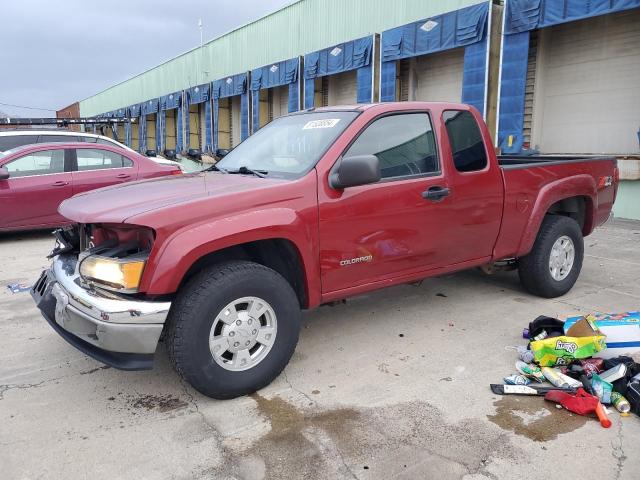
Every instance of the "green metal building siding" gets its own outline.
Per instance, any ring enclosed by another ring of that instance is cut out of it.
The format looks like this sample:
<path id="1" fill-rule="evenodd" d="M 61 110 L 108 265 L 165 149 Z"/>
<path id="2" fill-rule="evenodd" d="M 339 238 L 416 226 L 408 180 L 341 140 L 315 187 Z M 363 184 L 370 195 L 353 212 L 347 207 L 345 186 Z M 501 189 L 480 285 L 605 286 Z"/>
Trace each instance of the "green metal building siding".
<path id="1" fill-rule="evenodd" d="M 301 55 L 339 43 L 439 14 L 482 2 L 482 0 L 300 0 L 275 12 L 225 34 L 205 44 L 201 52 L 199 47 L 190 51 L 80 102 L 80 113 L 85 117 L 113 110 L 238 73 L 244 72 L 267 64 Z"/>

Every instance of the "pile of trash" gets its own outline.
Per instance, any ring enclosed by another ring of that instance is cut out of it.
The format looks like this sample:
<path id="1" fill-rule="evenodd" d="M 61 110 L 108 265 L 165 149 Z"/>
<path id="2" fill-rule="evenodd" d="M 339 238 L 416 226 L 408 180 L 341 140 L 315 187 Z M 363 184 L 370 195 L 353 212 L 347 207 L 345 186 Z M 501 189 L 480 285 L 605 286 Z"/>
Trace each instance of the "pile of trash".
<path id="1" fill-rule="evenodd" d="M 530 340 L 527 346 L 508 347 L 517 350 L 519 359 L 515 364 L 515 373 L 504 378 L 504 384 L 491 384 L 491 390 L 498 395 L 538 395 L 570 411 L 580 415 L 596 414 L 603 426 L 608 429 L 611 425 L 605 406 L 612 405 L 623 417 L 634 413 L 640 416 L 640 311 L 617 314 L 594 314 L 570 317 L 563 321 L 556 318 L 541 316 L 535 319 L 523 332 L 523 338 Z"/>

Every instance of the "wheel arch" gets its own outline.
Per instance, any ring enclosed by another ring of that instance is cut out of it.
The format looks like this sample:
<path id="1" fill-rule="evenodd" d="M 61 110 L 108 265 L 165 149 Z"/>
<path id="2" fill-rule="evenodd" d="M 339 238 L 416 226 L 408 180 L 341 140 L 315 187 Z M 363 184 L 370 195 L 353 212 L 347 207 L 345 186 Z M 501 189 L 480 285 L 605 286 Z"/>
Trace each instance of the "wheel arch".
<path id="1" fill-rule="evenodd" d="M 230 260 L 244 260 L 254 262 L 272 269 L 284 277 L 294 290 L 302 308 L 307 308 L 309 304 L 309 297 L 303 261 L 299 249 L 291 240 L 284 238 L 268 238 L 234 245 L 207 253 L 191 264 L 182 277 L 178 286 L 178 290 L 195 275 L 204 269 Z"/>
<path id="2" fill-rule="evenodd" d="M 251 260 L 278 271 L 289 281 L 298 295 L 303 309 L 319 304 L 321 290 L 318 257 L 318 239 L 314 219 L 304 218 L 296 211 L 290 208 L 275 207 L 251 212 L 246 212 L 213 220 L 203 219 L 199 224 L 190 224 L 166 237 L 160 233 L 153 248 L 142 278 L 140 291 L 150 296 L 169 296 L 176 293 L 186 277 L 192 275 L 194 270 L 204 265 L 210 265 L 219 260 Z"/>
<path id="3" fill-rule="evenodd" d="M 522 235 L 518 250 L 518 256 L 523 256 L 530 252 L 540 229 L 543 220 L 546 215 L 562 215 L 576 220 L 581 229 L 583 236 L 589 235 L 594 230 L 594 219 L 596 207 L 597 191 L 595 181 L 592 176 L 584 174 L 561 179 L 546 185 L 541 189 L 535 203 L 526 228 Z"/>

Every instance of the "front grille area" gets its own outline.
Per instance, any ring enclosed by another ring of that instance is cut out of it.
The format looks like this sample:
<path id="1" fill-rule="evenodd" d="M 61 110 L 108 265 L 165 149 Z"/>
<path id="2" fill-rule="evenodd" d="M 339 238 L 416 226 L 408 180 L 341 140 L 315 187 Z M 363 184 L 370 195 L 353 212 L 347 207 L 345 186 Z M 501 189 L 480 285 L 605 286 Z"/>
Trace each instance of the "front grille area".
<path id="1" fill-rule="evenodd" d="M 40 298 L 44 295 L 46 290 L 48 277 L 47 276 L 47 272 L 43 271 L 40 277 L 35 283 L 32 288 L 32 293 L 35 297 Z"/>

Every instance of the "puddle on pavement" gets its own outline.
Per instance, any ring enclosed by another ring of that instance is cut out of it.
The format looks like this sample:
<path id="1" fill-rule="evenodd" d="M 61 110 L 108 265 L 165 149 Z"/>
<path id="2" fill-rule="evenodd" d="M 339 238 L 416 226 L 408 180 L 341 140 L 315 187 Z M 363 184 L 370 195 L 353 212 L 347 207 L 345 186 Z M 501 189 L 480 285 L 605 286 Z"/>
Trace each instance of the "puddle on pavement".
<path id="1" fill-rule="evenodd" d="M 568 433 L 581 427 L 591 419 L 556 408 L 555 404 L 546 401 L 541 397 L 505 396 L 494 402 L 496 413 L 486 417 L 491 421 L 503 429 L 508 430 L 538 442 L 544 442 L 555 439 L 560 434 Z"/>
<path id="2" fill-rule="evenodd" d="M 386 478 L 405 475 L 410 471 L 419 478 L 429 478 L 443 470 L 480 474 L 491 458 L 502 458 L 513 462 L 524 454 L 511 445 L 508 435 L 500 432 L 477 419 L 467 419 L 448 424 L 441 411 L 428 403 L 418 401 L 383 407 L 358 409 L 344 408 L 322 411 L 311 409 L 300 409 L 277 396 L 268 399 L 256 393 L 250 397 L 256 402 L 259 413 L 271 426 L 270 432 L 258 439 L 248 448 L 229 452 L 220 473 L 241 472 L 246 458 L 260 459 L 266 471 L 266 478 L 290 478 L 292 471 L 297 478 L 314 479 L 339 478 L 353 478 L 357 476 L 354 472 L 366 471 L 370 478 Z"/>
<path id="3" fill-rule="evenodd" d="M 299 478 L 323 478 L 318 476 L 323 468 L 325 448 L 316 446 L 314 441 L 310 440 L 308 432 L 320 429 L 333 438 L 340 438 L 346 436 L 360 415 L 356 410 L 346 408 L 311 414 L 305 414 L 289 403 L 277 396 L 269 399 L 255 393 L 249 396 L 256 401 L 259 412 L 270 421 L 272 430 L 241 455 L 256 454 L 264 460 L 270 478 L 287 478 L 294 470 Z M 346 466 L 341 465 L 339 469 L 342 476 L 347 473 Z M 284 457 L 288 461 L 281 461 Z"/>

